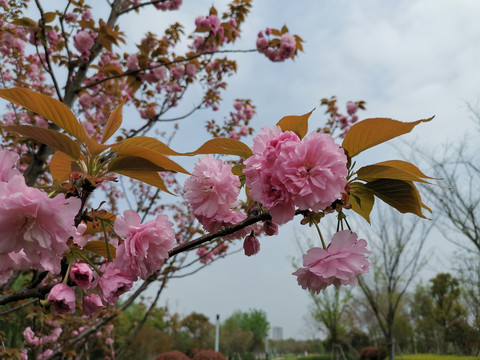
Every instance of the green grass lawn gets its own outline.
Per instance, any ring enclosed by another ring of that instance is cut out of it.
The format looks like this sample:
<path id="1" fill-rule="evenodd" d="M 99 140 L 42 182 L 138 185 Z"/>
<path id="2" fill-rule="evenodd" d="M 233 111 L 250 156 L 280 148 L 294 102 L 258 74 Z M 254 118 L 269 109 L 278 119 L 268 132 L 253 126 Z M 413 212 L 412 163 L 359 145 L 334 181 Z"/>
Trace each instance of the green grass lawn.
<path id="1" fill-rule="evenodd" d="M 480 359 L 480 357 L 466 356 L 445 355 L 425 354 L 418 354 L 414 355 L 404 355 L 404 360 L 458 360 L 476 360 Z M 398 359 L 401 359 L 401 357 L 397 356 Z"/>
<path id="2" fill-rule="evenodd" d="M 417 354 L 415 355 L 404 355 L 403 357 L 404 360 L 479 360 L 480 357 L 466 356 L 443 355 L 429 354 Z M 306 357 L 301 357 L 297 358 L 297 357 L 293 355 L 289 355 L 282 357 L 282 360 L 331 360 L 330 354 L 322 355 L 313 355 L 313 354 Z M 399 355 L 397 355 L 396 359 L 400 360 L 403 358 Z"/>

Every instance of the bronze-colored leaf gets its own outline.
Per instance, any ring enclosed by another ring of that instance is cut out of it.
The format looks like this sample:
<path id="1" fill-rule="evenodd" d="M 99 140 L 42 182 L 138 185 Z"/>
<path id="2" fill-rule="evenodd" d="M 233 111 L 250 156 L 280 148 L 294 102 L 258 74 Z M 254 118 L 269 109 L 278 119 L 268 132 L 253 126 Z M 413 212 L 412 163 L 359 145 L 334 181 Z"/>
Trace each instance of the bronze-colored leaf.
<path id="1" fill-rule="evenodd" d="M 74 159 L 78 159 L 80 155 L 80 145 L 67 136 L 54 130 L 27 125 L 19 125 L 17 126 L 2 126 L 6 131 L 18 133 L 19 134 L 33 139 L 42 144 L 45 144 L 70 156 Z"/>
<path id="2" fill-rule="evenodd" d="M 354 157 L 363 151 L 374 146 L 382 143 L 391 139 L 410 132 L 414 127 L 422 122 L 427 122 L 433 119 L 433 117 L 420 120 L 414 122 L 408 123 L 386 118 L 374 118 L 366 119 L 355 124 L 351 128 L 347 133 L 342 144 L 342 146 L 345 150 L 350 158 Z"/>
<path id="3" fill-rule="evenodd" d="M 108 258 L 108 255 L 106 247 L 106 243 L 103 241 L 89 241 L 84 247 L 84 249 L 95 253 L 104 257 L 104 258 Z M 116 254 L 116 249 L 113 245 L 109 244 L 108 244 L 111 257 L 115 260 Z"/>
<path id="4" fill-rule="evenodd" d="M 119 150 L 132 147 L 137 148 L 144 148 L 165 155 L 183 155 L 183 154 L 176 152 L 168 147 L 167 145 L 158 140 L 154 138 L 143 136 L 136 136 L 138 137 L 128 138 L 118 143 L 111 146 L 111 151 L 119 151 Z"/>
<path id="5" fill-rule="evenodd" d="M 72 163 L 76 163 L 74 159 L 68 155 L 59 151 L 54 153 L 50 160 L 50 164 L 49 165 L 51 174 L 53 179 L 62 182 L 66 181 L 69 177 L 69 176 L 72 171 Z"/>
<path id="6" fill-rule="evenodd" d="M 51 97 L 23 88 L 14 88 L 10 89 L 0 89 L 0 97 L 25 108 L 44 117 L 52 122 L 80 141 L 83 141 L 87 135 L 83 127 L 69 108 L 59 101 Z"/>
<path id="7" fill-rule="evenodd" d="M 413 213 L 422 218 L 426 218 L 422 213 L 422 202 L 419 194 L 413 182 L 393 179 L 380 179 L 364 184 L 365 188 L 370 191 L 376 196 L 397 210 L 402 213 Z"/>
<path id="8" fill-rule="evenodd" d="M 402 161 L 389 161 L 375 164 L 363 167 L 356 172 L 358 179 L 369 182 L 378 179 L 394 179 L 408 181 L 414 181 L 428 183 L 421 177 L 429 178 L 421 172 L 421 171 L 412 164 Z"/>
<path id="9" fill-rule="evenodd" d="M 55 20 L 57 14 L 54 12 L 46 12 L 44 15 L 45 23 L 49 23 Z"/>
<path id="10" fill-rule="evenodd" d="M 351 183 L 350 185 L 352 189 L 350 194 L 350 198 L 349 202 L 351 205 L 353 210 L 364 218 L 365 218 L 368 223 L 370 223 L 370 217 L 369 217 L 374 205 L 374 196 L 371 191 L 364 187 L 362 183 Z"/>
<path id="11" fill-rule="evenodd" d="M 301 139 L 307 134 L 308 130 L 308 120 L 310 116 L 315 109 L 312 110 L 312 111 L 303 115 L 297 116 L 286 116 L 281 119 L 277 124 L 283 131 L 291 131 L 295 133 Z"/>
<path id="12" fill-rule="evenodd" d="M 121 126 L 122 122 L 122 108 L 125 102 L 126 101 L 122 101 L 118 107 L 111 113 L 107 122 L 104 129 L 101 142 L 102 144 L 106 142 L 118 129 Z"/>
<path id="13" fill-rule="evenodd" d="M 117 171 L 117 173 L 143 182 L 156 187 L 163 191 L 173 195 L 166 187 L 162 179 L 158 173 L 150 171 L 133 171 L 121 170 Z"/>
<path id="14" fill-rule="evenodd" d="M 217 154 L 234 155 L 239 156 L 243 158 L 247 158 L 253 155 L 252 151 L 247 145 L 242 142 L 238 140 L 227 138 L 215 138 L 206 142 L 195 151 L 183 154 L 186 155 L 211 154 Z"/>
<path id="15" fill-rule="evenodd" d="M 181 166 L 172 160 L 165 156 L 156 152 L 149 150 L 145 148 L 135 147 L 128 147 L 117 151 L 117 155 L 120 157 L 134 157 L 144 159 L 156 165 L 160 170 L 154 170 L 157 171 L 169 171 L 178 172 L 190 175 L 190 173 Z"/>

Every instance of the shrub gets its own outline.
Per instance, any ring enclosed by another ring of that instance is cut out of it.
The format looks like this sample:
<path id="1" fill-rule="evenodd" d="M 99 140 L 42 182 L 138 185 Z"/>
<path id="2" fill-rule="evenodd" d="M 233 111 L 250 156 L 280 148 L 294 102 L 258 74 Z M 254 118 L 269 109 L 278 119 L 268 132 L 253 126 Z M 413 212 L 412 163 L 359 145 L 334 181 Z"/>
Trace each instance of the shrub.
<path id="1" fill-rule="evenodd" d="M 190 358 L 185 354 L 180 351 L 176 350 L 172 350 L 174 351 L 165 352 L 159 355 L 156 359 L 157 360 L 190 360 Z"/>
<path id="2" fill-rule="evenodd" d="M 193 360 L 227 360 L 227 358 L 222 354 L 213 350 L 200 350 L 194 353 Z"/>

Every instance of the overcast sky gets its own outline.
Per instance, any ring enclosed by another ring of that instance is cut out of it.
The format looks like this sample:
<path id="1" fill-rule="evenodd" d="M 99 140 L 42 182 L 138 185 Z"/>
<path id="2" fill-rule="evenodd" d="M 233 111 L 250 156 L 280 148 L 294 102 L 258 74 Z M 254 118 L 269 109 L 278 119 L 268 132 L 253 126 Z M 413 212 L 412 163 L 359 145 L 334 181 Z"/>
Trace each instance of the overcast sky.
<path id="1" fill-rule="evenodd" d="M 258 110 L 253 125 L 258 129 L 265 125 L 274 125 L 282 116 L 303 114 L 317 107 L 311 118 L 310 130 L 320 126 L 325 118 L 318 105 L 321 98 L 336 95 L 342 104 L 349 100 L 366 100 L 367 111 L 360 113 L 360 117 L 389 117 L 408 122 L 436 115 L 432 122 L 420 125 L 404 139 L 438 150 L 448 141 L 459 141 L 474 125 L 465 104 L 477 105 L 480 94 L 480 21 L 480 1 L 452 1 L 433 0 L 397 1 L 340 1 L 305 0 L 299 1 L 257 0 L 244 26 L 244 33 L 236 48 L 247 49 L 254 47 L 257 32 L 268 26 L 279 29 L 286 23 L 292 33 L 298 34 L 305 40 L 304 50 L 295 61 L 273 64 L 260 54 L 242 54 L 237 56 L 239 72 L 230 79 L 225 104 L 218 113 L 199 113 L 181 124 L 182 137 L 177 137 L 171 145 L 177 151 L 193 150 L 205 140 L 196 134 L 202 133 L 204 121 L 215 116 L 219 119 L 230 110 L 235 98 L 252 98 Z M 195 310 L 208 316 L 213 320 L 218 312 L 223 320 L 236 310 L 264 309 L 271 325 L 283 327 L 284 337 L 306 338 L 311 335 L 304 329 L 309 301 L 307 293 L 296 284 L 290 257 L 299 255 L 295 239 L 310 236 L 308 229 L 293 224 L 281 227 L 279 236 L 261 239 L 261 253 L 249 258 L 239 253 L 213 264 L 195 275 L 170 282 L 160 302 L 185 315 Z M 195 16 L 206 15 L 210 5 L 214 4 L 221 13 L 227 1 L 184 0 L 181 11 L 172 13 L 144 11 L 123 21 L 124 29 L 138 39 L 146 31 L 162 30 L 164 24 L 178 20 L 192 28 Z M 362 159 L 366 163 L 392 159 L 396 152 L 387 146 L 378 151 L 366 152 Z M 189 104 L 183 103 L 185 107 L 178 110 L 189 109 Z M 194 93 L 189 99 L 196 104 Z"/>

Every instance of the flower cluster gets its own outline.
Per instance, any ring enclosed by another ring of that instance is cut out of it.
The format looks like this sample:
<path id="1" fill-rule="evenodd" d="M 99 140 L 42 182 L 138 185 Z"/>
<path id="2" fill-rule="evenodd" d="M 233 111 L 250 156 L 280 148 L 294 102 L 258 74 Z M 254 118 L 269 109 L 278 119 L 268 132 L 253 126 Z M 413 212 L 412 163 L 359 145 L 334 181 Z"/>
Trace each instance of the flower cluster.
<path id="1" fill-rule="evenodd" d="M 281 35 L 280 39 L 268 40 L 265 35 L 271 35 L 271 31 L 268 27 L 264 34 L 262 31 L 258 33 L 256 42 L 257 50 L 262 53 L 273 62 L 279 62 L 284 61 L 289 58 L 293 58 L 297 50 L 297 40 L 294 35 L 289 33 L 285 33 Z"/>
<path id="2" fill-rule="evenodd" d="M 55 273 L 60 272 L 60 264 L 63 253 L 68 250 L 67 240 L 75 234 L 74 219 L 78 212 L 82 201 L 76 198 L 65 199 L 63 194 L 50 199 L 44 191 L 27 186 L 23 177 L 18 170 L 11 169 L 19 157 L 15 153 L 0 149 L 0 275 L 0 283 L 6 282 L 11 271 L 30 268 Z"/>
<path id="3" fill-rule="evenodd" d="M 277 224 L 284 224 L 294 217 L 296 206 L 301 210 L 310 209 L 317 212 L 323 210 L 339 198 L 347 183 L 347 158 L 343 150 L 334 142 L 333 138 L 325 134 L 313 133 L 307 136 L 302 140 L 294 133 L 290 131 L 282 132 L 278 125 L 272 128 L 264 127 L 253 142 L 253 155 L 244 162 L 246 166 L 243 172 L 246 180 L 246 186 L 251 189 L 250 194 L 252 199 L 262 204 L 270 211 L 273 221 Z"/>
<path id="4" fill-rule="evenodd" d="M 186 180 L 184 186 L 185 193 L 184 196 L 192 207 L 195 216 L 207 231 L 212 232 L 218 231 L 220 228 L 238 223 L 246 218 L 245 214 L 238 210 L 234 210 L 238 205 L 237 197 L 240 191 L 240 180 L 232 173 L 230 164 L 223 164 L 221 160 L 217 160 L 211 155 L 206 155 L 198 160 L 194 167 L 193 175 Z M 234 237 L 242 237 L 250 230 L 244 229 L 233 234 Z"/>
<path id="5" fill-rule="evenodd" d="M 341 285 L 358 285 L 357 275 L 369 272 L 370 264 L 365 254 L 372 253 L 366 249 L 367 243 L 364 239 L 357 239 L 357 235 L 349 230 L 345 230 L 336 233 L 332 238 L 330 244 L 327 249 L 317 248 L 310 249 L 303 257 L 303 267 L 292 273 L 298 277 L 298 284 L 304 289 L 308 289 L 314 293 L 318 293 L 330 285 L 340 286 Z"/>

